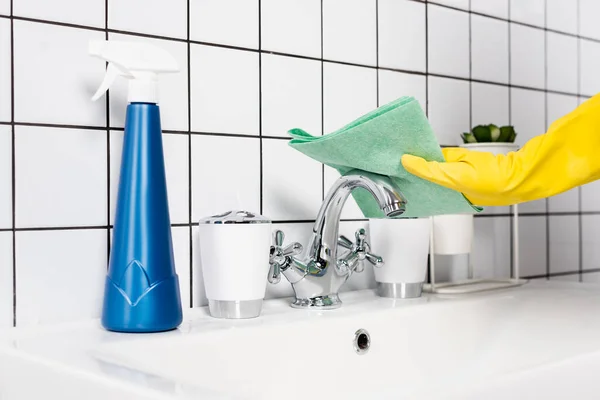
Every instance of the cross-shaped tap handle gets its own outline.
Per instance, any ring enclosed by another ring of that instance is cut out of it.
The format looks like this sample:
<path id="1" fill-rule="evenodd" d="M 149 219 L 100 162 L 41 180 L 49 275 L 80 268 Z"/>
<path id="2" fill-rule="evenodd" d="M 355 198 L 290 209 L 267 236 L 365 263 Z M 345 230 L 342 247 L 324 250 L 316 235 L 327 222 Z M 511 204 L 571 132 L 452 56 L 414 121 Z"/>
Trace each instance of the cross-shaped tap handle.
<path id="1" fill-rule="evenodd" d="M 363 262 L 365 259 L 373 265 L 373 266 L 378 268 L 384 265 L 384 261 L 383 258 L 370 252 L 370 246 L 366 240 L 366 232 L 362 227 L 355 232 L 356 243 L 354 243 L 349 239 L 343 235 L 338 238 L 338 245 L 351 251 L 345 257 L 338 259 L 337 264 L 338 272 L 342 274 L 347 274 L 354 271 L 359 273 L 364 271 L 364 266 Z"/>
<path id="2" fill-rule="evenodd" d="M 278 230 L 273 233 L 273 244 L 271 247 L 269 260 L 270 268 L 268 277 L 268 281 L 273 284 L 277 284 L 281 279 L 281 272 L 288 268 L 292 262 L 293 256 L 300 254 L 302 252 L 303 248 L 301 244 L 297 242 L 292 243 L 284 247 L 283 246 L 285 235 L 283 231 Z"/>

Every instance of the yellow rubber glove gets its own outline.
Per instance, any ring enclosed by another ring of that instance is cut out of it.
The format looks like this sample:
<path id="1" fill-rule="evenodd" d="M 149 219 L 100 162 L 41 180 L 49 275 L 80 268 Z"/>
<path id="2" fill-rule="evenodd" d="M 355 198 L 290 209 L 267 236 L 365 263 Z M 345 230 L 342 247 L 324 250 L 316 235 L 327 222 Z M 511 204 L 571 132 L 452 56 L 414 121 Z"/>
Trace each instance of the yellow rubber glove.
<path id="1" fill-rule="evenodd" d="M 518 151 L 496 156 L 490 153 L 471 151 L 461 148 L 447 148 L 442 150 L 447 163 L 430 162 L 418 157 L 407 155 L 402 156 L 402 164 L 412 174 L 463 193 L 473 204 L 484 206 L 510 205 L 552 196 L 600 178 L 600 94 L 588 100 L 572 112 L 554 122 L 546 133 L 530 140 Z"/>

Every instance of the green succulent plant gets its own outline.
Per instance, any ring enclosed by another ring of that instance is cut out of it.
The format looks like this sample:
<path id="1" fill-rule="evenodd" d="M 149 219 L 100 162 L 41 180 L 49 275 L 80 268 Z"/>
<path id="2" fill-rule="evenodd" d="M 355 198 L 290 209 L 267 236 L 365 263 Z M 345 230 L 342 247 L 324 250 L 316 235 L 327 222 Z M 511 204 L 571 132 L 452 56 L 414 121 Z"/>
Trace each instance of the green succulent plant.
<path id="1" fill-rule="evenodd" d="M 472 128 L 471 132 L 461 134 L 464 143 L 488 143 L 492 142 L 503 143 L 513 143 L 515 140 L 517 135 L 513 126 L 505 126 L 499 127 L 493 124 L 487 125 L 479 125 Z"/>

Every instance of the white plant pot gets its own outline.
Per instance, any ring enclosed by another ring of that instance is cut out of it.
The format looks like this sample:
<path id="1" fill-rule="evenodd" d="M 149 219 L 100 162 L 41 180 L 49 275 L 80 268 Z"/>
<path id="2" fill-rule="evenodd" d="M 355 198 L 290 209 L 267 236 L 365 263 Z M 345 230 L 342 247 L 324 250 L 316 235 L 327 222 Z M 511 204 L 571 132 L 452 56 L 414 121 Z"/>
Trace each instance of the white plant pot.
<path id="1" fill-rule="evenodd" d="M 495 155 L 502 154 L 506 154 L 513 151 L 517 151 L 520 147 L 516 144 L 512 143 L 495 143 L 474 143 L 462 144 L 460 147 L 475 151 L 486 152 L 490 152 Z"/>
<path id="2" fill-rule="evenodd" d="M 473 214 L 454 214 L 452 215 L 443 215 L 433 217 L 433 250 L 434 254 L 445 255 L 467 254 L 471 252 L 473 240 L 474 222 Z"/>
<path id="3" fill-rule="evenodd" d="M 425 279 L 427 270 L 431 224 L 430 218 L 417 218 L 415 219 L 369 219 L 369 225 L 371 249 L 374 253 L 383 257 L 385 264 L 380 268 L 374 268 L 375 278 L 380 289 L 384 286 L 388 289 L 392 287 L 402 289 L 394 290 L 394 292 L 404 291 L 395 295 L 387 295 L 379 289 L 379 294 L 386 297 L 419 297 L 422 285 Z"/>

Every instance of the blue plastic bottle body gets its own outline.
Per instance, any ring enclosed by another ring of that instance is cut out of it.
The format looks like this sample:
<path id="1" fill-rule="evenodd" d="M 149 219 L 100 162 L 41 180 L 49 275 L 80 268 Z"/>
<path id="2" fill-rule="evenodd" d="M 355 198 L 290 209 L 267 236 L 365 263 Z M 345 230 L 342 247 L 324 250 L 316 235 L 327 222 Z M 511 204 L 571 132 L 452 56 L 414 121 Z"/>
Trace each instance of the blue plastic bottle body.
<path id="1" fill-rule="evenodd" d="M 103 326 L 108 330 L 126 332 L 158 332 L 176 328 L 182 322 L 182 314 L 179 285 L 174 262 L 162 140 L 159 109 L 156 104 L 140 103 L 130 103 L 127 108 L 118 196 L 108 274 L 106 279 L 102 321 Z"/>

